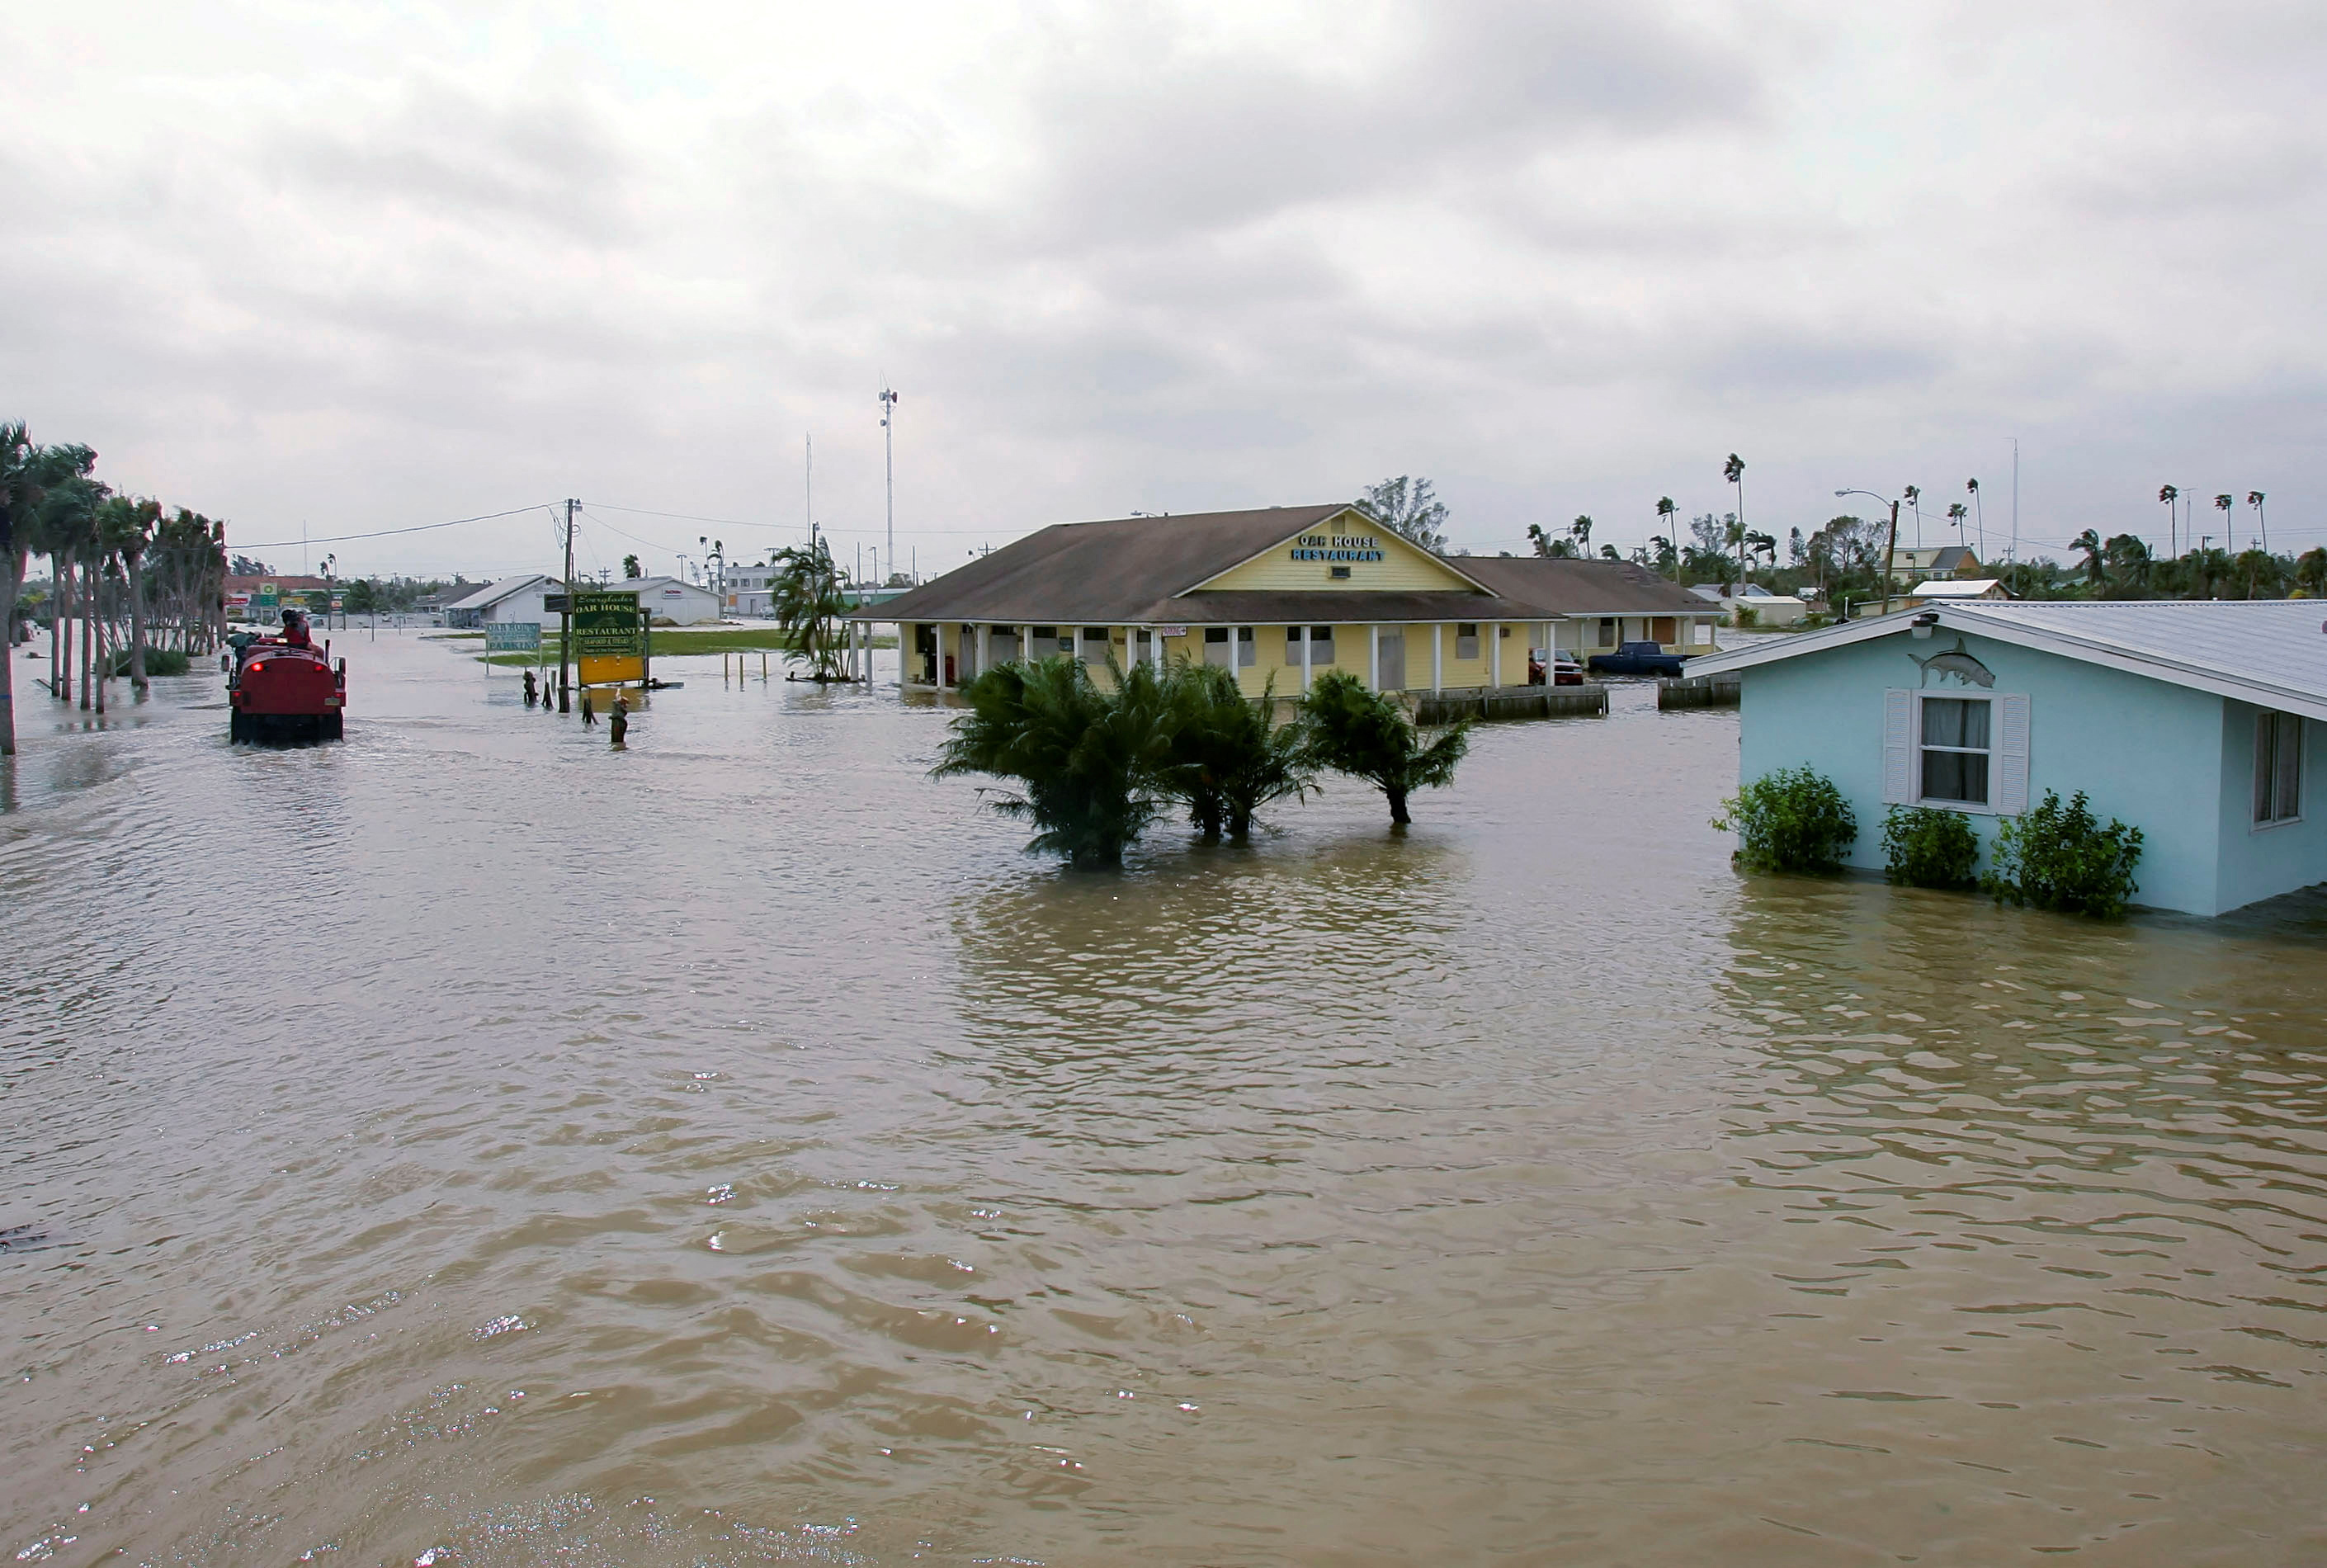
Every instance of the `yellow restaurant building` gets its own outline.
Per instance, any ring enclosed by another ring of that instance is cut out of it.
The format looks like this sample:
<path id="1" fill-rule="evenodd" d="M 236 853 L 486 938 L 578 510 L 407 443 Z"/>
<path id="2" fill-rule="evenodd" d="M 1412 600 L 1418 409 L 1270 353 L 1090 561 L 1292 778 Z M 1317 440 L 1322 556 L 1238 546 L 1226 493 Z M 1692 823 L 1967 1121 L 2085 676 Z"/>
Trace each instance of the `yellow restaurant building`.
<path id="1" fill-rule="evenodd" d="M 1345 670 L 1381 691 L 1465 692 L 1525 686 L 1530 651 L 1554 649 L 1578 658 L 1643 639 L 1679 653 L 1711 653 L 1718 608 L 1635 563 L 1528 557 L 1440 556 L 1382 528 L 1353 506 L 1339 504 L 1053 525 L 897 597 L 863 607 L 851 621 L 860 662 L 875 623 L 896 625 L 906 689 L 950 689 L 1004 661 L 1069 654 L 1092 665 L 1197 660 L 1234 669 L 1248 695 L 1296 695 L 1325 670 Z"/>

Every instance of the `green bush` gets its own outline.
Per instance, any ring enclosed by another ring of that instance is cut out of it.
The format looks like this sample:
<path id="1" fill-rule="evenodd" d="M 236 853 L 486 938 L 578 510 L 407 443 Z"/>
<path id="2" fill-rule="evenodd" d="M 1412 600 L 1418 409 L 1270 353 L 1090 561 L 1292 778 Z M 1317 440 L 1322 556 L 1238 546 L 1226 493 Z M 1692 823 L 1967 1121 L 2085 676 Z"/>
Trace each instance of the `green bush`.
<path id="1" fill-rule="evenodd" d="M 2113 919 L 2123 914 L 2137 887 L 2133 873 L 2142 851 L 2143 833 L 2113 818 L 2102 828 L 2079 790 L 2064 807 L 2056 792 L 2048 790 L 2037 807 L 2001 824 L 1994 849 L 1994 871 L 1981 879 L 1980 887 L 1999 901 L 2046 910 Z"/>
<path id="2" fill-rule="evenodd" d="M 1943 889 L 1968 888 L 1975 884 L 1974 867 L 1979 851 L 1978 841 L 1964 814 L 1942 808 L 1892 807 L 1886 815 L 1883 840 L 1888 880 L 1895 884 Z"/>
<path id="3" fill-rule="evenodd" d="M 149 677 L 185 676 L 191 667 L 188 653 L 179 649 L 149 647 L 145 651 L 145 674 Z M 131 672 L 131 653 L 127 649 L 115 649 L 108 657 L 108 676 L 126 678 Z"/>
<path id="4" fill-rule="evenodd" d="M 1741 842 L 1734 859 L 1744 869 L 1762 871 L 1831 871 L 1838 869 L 1857 835 L 1855 814 L 1832 781 L 1805 767 L 1779 770 L 1742 788 L 1738 795 L 1723 802 L 1723 813 L 1712 821 L 1715 829 L 1738 832 Z"/>

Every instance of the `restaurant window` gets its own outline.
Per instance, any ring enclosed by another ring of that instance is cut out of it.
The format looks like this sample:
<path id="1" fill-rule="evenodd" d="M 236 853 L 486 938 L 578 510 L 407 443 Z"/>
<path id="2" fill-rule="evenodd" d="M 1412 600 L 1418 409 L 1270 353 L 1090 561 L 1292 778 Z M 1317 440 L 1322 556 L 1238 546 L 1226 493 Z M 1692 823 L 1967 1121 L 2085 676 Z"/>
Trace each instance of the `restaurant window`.
<path id="1" fill-rule="evenodd" d="M 1250 627 L 1237 628 L 1236 664 L 1239 667 L 1254 667 L 1257 662 L 1257 644 L 1254 629 Z"/>
<path id="2" fill-rule="evenodd" d="M 1981 805 L 1989 803 L 1990 745 L 1990 702 L 1985 698 L 1924 697 L 1922 704 L 1920 733 L 1920 797 L 1933 802 Z"/>
<path id="3" fill-rule="evenodd" d="M 1351 578 L 1351 568 L 1346 565 L 1334 565 L 1330 568 L 1330 578 L 1335 580 L 1346 580 Z"/>
<path id="4" fill-rule="evenodd" d="M 1285 663 L 1289 666 L 1298 666 L 1302 658 L 1302 653 L 1304 629 L 1300 627 L 1286 627 L 1285 631 Z"/>
<path id="5" fill-rule="evenodd" d="M 2295 714 L 2265 712 L 2257 714 L 2255 749 L 2254 824 L 2265 826 L 2300 819 L 2303 719 Z"/>
<path id="6" fill-rule="evenodd" d="M 1458 623 L 1455 630 L 1455 658 L 1465 660 L 1475 659 L 1480 656 L 1478 623 Z"/>
<path id="7" fill-rule="evenodd" d="M 1599 620 L 1596 647 L 1611 648 L 1617 646 L 1619 632 L 1619 622 L 1616 618 L 1603 617 Z"/>
<path id="8" fill-rule="evenodd" d="M 1318 665 L 1330 665 L 1335 663 L 1334 644 L 1334 629 L 1330 626 L 1309 628 L 1312 663 Z"/>
<path id="9" fill-rule="evenodd" d="M 1105 664 L 1110 656 L 1111 637 L 1109 629 L 1105 627 L 1085 627 L 1082 631 L 1081 659 L 1086 664 Z"/>
<path id="10" fill-rule="evenodd" d="M 1203 632 L 1203 659 L 1206 665 L 1222 667 L 1229 667 L 1232 647 L 1229 629 L 1225 627 L 1207 627 Z"/>

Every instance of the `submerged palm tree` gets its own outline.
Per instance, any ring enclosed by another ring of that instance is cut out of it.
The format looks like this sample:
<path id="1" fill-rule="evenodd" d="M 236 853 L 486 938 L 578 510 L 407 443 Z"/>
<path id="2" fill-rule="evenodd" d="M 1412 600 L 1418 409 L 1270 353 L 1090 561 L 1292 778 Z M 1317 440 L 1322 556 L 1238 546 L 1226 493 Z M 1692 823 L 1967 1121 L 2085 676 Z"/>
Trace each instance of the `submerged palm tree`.
<path id="1" fill-rule="evenodd" d="M 1100 690 L 1080 661 L 1061 656 L 1033 663 L 1007 662 L 978 676 L 962 693 L 968 710 L 955 720 L 932 777 L 983 774 L 1016 782 L 1018 792 L 995 795 L 988 803 L 1001 814 L 1030 820 L 1039 830 L 1028 848 L 1061 855 L 1084 870 L 1120 865 L 1125 852 L 1158 814 L 1166 733 L 1161 682 L 1149 665 L 1136 663 L 1128 673 L 1115 668 L 1112 689 Z"/>
<path id="2" fill-rule="evenodd" d="M 789 647 L 789 658 L 808 664 L 810 679 L 821 682 L 844 679 L 846 647 L 841 624 L 851 607 L 827 543 L 820 535 L 808 545 L 789 546 L 776 553 L 771 563 L 780 568 L 771 579 L 771 610 Z"/>
<path id="3" fill-rule="evenodd" d="M 1207 841 L 1248 839 L 1257 809 L 1277 799 L 1300 797 L 1314 789 L 1315 767 L 1308 759 L 1305 729 L 1299 723 L 1275 724 L 1273 679 L 1257 705 L 1244 696 L 1234 674 L 1228 668 L 1201 664 L 1176 666 L 1165 677 L 1163 718 L 1166 729 L 1158 782 L 1161 791 L 1188 806 L 1192 820 Z"/>
<path id="4" fill-rule="evenodd" d="M 1467 749 L 1470 727 L 1467 719 L 1425 741 L 1397 705 L 1346 672 L 1335 671 L 1319 678 L 1301 705 L 1310 733 L 1308 754 L 1314 764 L 1370 782 L 1387 797 L 1394 826 L 1409 825 L 1407 800 L 1412 790 L 1449 785 Z"/>

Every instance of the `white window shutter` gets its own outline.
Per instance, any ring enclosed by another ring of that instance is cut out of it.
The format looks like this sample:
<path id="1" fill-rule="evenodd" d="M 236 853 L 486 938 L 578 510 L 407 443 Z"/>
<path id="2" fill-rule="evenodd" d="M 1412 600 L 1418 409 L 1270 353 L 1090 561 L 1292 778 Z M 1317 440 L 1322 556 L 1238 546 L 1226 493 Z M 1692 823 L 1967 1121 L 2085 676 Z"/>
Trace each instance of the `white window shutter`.
<path id="1" fill-rule="evenodd" d="M 1885 719 L 1883 746 L 1883 799 L 1885 804 L 1911 805 L 1916 798 L 1913 712 L 1916 698 L 1913 691 L 1892 689 L 1885 692 Z"/>
<path id="2" fill-rule="evenodd" d="M 1995 773 L 1995 807 L 1999 815 L 2018 816 L 2028 810 L 2031 739 L 2030 727 L 2030 698 L 2024 695 L 2001 695 L 1995 699 L 1996 727 L 1994 761 Z"/>

